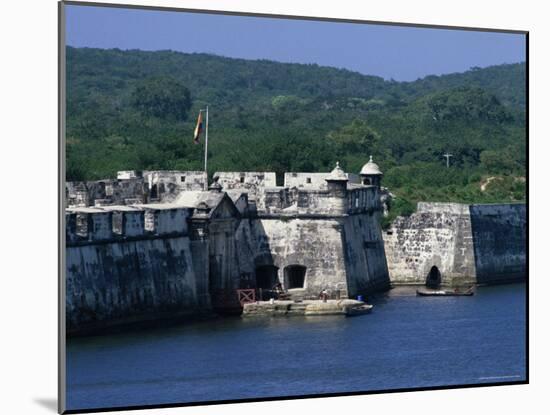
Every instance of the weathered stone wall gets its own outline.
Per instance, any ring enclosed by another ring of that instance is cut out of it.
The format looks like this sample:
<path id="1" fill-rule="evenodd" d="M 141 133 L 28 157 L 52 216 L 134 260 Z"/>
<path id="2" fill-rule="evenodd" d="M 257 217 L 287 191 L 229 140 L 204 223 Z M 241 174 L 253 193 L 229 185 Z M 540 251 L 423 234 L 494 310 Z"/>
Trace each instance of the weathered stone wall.
<path id="1" fill-rule="evenodd" d="M 328 175 L 327 173 L 318 173 L 296 172 L 286 172 L 284 175 L 284 187 L 293 187 L 315 189 L 327 189 L 327 184 L 326 179 Z M 349 183 L 353 183 L 360 184 L 360 179 L 357 174 L 349 173 L 345 173 Z"/>
<path id="2" fill-rule="evenodd" d="M 441 274 L 443 284 L 462 284 L 507 281 L 525 278 L 525 206 L 520 204 L 516 205 L 468 205 L 448 203 L 419 203 L 417 212 L 409 217 L 398 217 L 384 234 L 386 253 L 391 282 L 395 284 L 425 284 L 431 268 L 435 265 Z"/>
<path id="3" fill-rule="evenodd" d="M 235 290 L 239 288 L 240 276 L 240 271 L 236 251 L 236 247 L 240 242 L 235 239 L 235 233 L 238 220 L 230 219 L 210 221 L 208 226 L 209 240 L 209 287 L 212 297 L 213 306 L 218 309 L 237 307 Z"/>
<path id="4" fill-rule="evenodd" d="M 67 294 L 67 327 L 69 333 L 94 328 L 94 326 L 125 323 L 158 317 L 165 313 L 179 315 L 183 313 L 196 314 L 199 310 L 199 296 L 204 293 L 198 292 L 188 237 L 151 239 L 67 247 L 67 276 L 66 280 Z"/>
<path id="5" fill-rule="evenodd" d="M 236 234 L 239 271 L 243 275 L 255 276 L 258 267 L 269 265 L 277 267 L 277 277 L 285 289 L 289 288 L 285 279 L 286 268 L 295 265 L 306 267 L 304 287 L 291 289 L 290 293 L 299 297 L 317 297 L 321 290 L 327 288 L 333 295 L 337 292 L 343 298 L 385 289 L 389 287 L 389 277 L 384 252 L 384 246 L 376 213 L 364 214 L 360 215 L 310 218 L 306 217 L 279 217 L 251 219 L 242 220 Z"/>
<path id="6" fill-rule="evenodd" d="M 191 220 L 189 229 L 191 254 L 195 274 L 197 290 L 197 298 L 198 304 L 201 309 L 210 309 L 211 305 L 210 286 L 209 247 L 208 223 L 206 218 L 195 218 Z"/>
<path id="7" fill-rule="evenodd" d="M 203 310 L 231 311 L 239 307 L 235 290 L 239 288 L 257 288 L 260 275 L 268 281 L 262 283 L 262 289 L 270 290 L 278 280 L 297 297 L 316 298 L 323 289 L 343 298 L 388 288 L 388 273 L 378 218 L 381 211 L 378 188 L 350 183 L 342 176 L 322 174 L 323 188 L 275 187 L 275 173 L 215 173 L 223 191 L 213 186 L 211 191 L 202 191 L 206 178 L 203 172 L 172 172 L 145 172 L 139 177 L 133 172 L 122 172 L 116 183 L 140 183 L 144 200 L 123 206 L 108 204 L 67 209 L 67 247 L 68 309 L 70 329 L 152 318 L 166 312 L 194 314 Z"/>
<path id="8" fill-rule="evenodd" d="M 354 213 L 375 212 L 382 211 L 383 208 L 381 204 L 380 195 L 380 190 L 375 186 L 365 186 L 361 185 L 356 187 L 354 186 L 348 189 L 347 194 L 348 213 L 352 214 Z M 379 228 L 378 223 L 375 227 Z"/>
<path id="9" fill-rule="evenodd" d="M 108 179 L 104 180 L 81 182 L 66 182 L 66 199 L 67 207 L 81 207 L 99 205 L 122 205 L 136 203 L 145 203 L 147 196 L 146 187 L 142 177 L 136 177 L 125 180 Z"/>
<path id="10" fill-rule="evenodd" d="M 207 174 L 203 171 L 143 171 L 143 178 L 148 191 L 149 201 L 173 202 L 179 194 L 184 191 L 197 191 L 206 190 L 207 186 Z"/>
<path id="11" fill-rule="evenodd" d="M 268 265 L 272 265 L 278 268 L 278 280 L 284 285 L 285 268 L 292 265 L 300 265 L 306 267 L 304 288 L 290 290 L 293 294 L 306 297 L 311 296 L 316 297 L 323 289 L 327 288 L 332 291 L 341 290 L 342 294 L 346 294 L 346 268 L 344 260 L 343 219 L 297 219 L 287 218 L 275 219 L 257 219 L 243 220 L 237 230 L 238 250 L 238 259 L 241 273 L 255 275 L 257 267 Z"/>
<path id="12" fill-rule="evenodd" d="M 290 188 L 279 188 L 268 188 L 264 190 L 264 199 L 257 204 L 257 209 L 260 214 L 268 214 L 277 215 L 281 214 L 320 215 L 325 215 L 342 214 L 344 207 L 347 203 L 346 196 L 338 194 L 327 189 L 322 190 Z"/>
<path id="13" fill-rule="evenodd" d="M 146 171 L 142 172 L 130 171 L 119 171 L 116 179 L 111 179 L 83 182 L 66 182 L 66 195 L 67 207 L 105 206 L 112 205 L 126 205 L 153 202 L 172 202 L 181 192 L 186 191 L 204 190 L 207 182 L 207 176 L 205 172 L 199 171 Z"/>
<path id="14" fill-rule="evenodd" d="M 348 288 L 350 298 L 354 298 L 358 295 L 388 289 L 390 284 L 389 276 L 381 230 L 378 218 L 379 212 L 374 213 L 368 213 L 349 216 L 344 223 L 344 255 L 346 264 Z"/>
<path id="15" fill-rule="evenodd" d="M 249 200 L 256 202 L 257 199 L 261 197 L 264 188 L 276 186 L 276 176 L 274 172 L 215 172 L 213 177 L 218 178 L 218 182 L 222 187 L 224 191 L 233 190 L 243 190 L 247 192 Z"/>
<path id="16" fill-rule="evenodd" d="M 526 247 L 527 219 L 525 204 L 499 204 L 497 205 L 471 205 L 470 209 L 477 281 L 481 283 L 495 283 L 526 279 Z"/>
<path id="17" fill-rule="evenodd" d="M 202 273 L 203 264 L 200 260 L 208 257 L 207 244 L 196 243 L 192 246 L 188 234 L 187 221 L 190 209 L 132 209 L 121 206 L 121 212 L 103 211 L 98 208 L 82 208 L 67 212 L 66 284 L 67 288 L 67 326 L 69 334 L 106 326 L 148 320 L 164 316 L 195 315 L 209 309 L 208 277 L 201 274 L 201 281 L 197 279 L 197 269 Z M 113 216 L 116 212 L 122 214 L 119 232 L 114 232 Z M 146 222 L 146 214 L 152 215 Z M 83 225 L 79 228 L 79 218 Z"/>

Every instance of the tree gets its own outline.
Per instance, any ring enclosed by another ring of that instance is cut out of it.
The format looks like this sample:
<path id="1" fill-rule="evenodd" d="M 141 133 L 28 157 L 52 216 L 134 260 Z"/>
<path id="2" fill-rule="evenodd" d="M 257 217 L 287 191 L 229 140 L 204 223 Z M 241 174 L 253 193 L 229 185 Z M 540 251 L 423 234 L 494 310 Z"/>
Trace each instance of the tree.
<path id="1" fill-rule="evenodd" d="M 521 154 L 515 153 L 512 147 L 507 147 L 501 150 L 485 150 L 480 155 L 480 160 L 481 164 L 489 173 L 496 174 L 510 174 L 520 170 L 520 163 L 516 160 L 516 156 L 521 157 Z"/>
<path id="2" fill-rule="evenodd" d="M 344 153 L 353 153 L 366 154 L 377 149 L 380 139 L 379 134 L 367 125 L 365 121 L 357 119 L 350 124 L 343 127 L 336 131 L 333 131 L 328 134 L 328 138 Z"/>
<path id="3" fill-rule="evenodd" d="M 169 119 L 181 121 L 186 119 L 192 103 L 189 90 L 184 86 L 174 79 L 169 77 L 160 77 L 158 78 L 151 78 L 141 81 L 136 87 L 132 95 L 132 105 L 144 115 L 156 117 L 163 119 Z"/>

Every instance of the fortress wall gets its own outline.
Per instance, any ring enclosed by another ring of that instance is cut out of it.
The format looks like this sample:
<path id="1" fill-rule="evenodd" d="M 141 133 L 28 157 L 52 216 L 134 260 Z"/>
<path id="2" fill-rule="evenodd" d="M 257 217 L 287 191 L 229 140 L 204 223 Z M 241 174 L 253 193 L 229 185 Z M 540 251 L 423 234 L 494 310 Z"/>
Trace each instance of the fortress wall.
<path id="1" fill-rule="evenodd" d="M 352 214 L 355 213 L 367 211 L 374 211 L 381 210 L 382 208 L 380 200 L 380 194 L 379 189 L 375 186 L 360 186 L 362 187 L 353 188 L 348 190 L 348 212 Z M 378 223 L 376 227 L 379 227 Z"/>
<path id="2" fill-rule="evenodd" d="M 387 231 L 383 234 L 390 278 L 392 283 L 401 284 L 425 284 L 427 276 L 432 266 L 436 266 L 441 273 L 442 284 L 467 283 L 475 281 L 474 261 L 469 210 L 467 205 L 444 203 L 419 203 L 417 212 L 408 217 L 398 217 Z"/>
<path id="3" fill-rule="evenodd" d="M 442 284 L 459 284 L 508 282 L 524 279 L 526 275 L 526 210 L 524 204 L 478 205 L 469 205 L 445 203 L 419 203 L 417 212 L 409 217 L 398 217 L 384 234 L 386 252 L 391 282 L 398 284 L 405 283 L 424 284 L 431 267 L 437 266 L 442 275 Z"/>
<path id="4" fill-rule="evenodd" d="M 376 213 L 367 213 L 351 216 L 345 221 L 344 230 L 345 248 L 344 253 L 348 277 L 349 293 L 351 299 L 360 294 L 364 295 L 389 288 L 390 283 L 384 247 L 384 242 L 382 238 L 378 217 Z"/>
<path id="5" fill-rule="evenodd" d="M 284 175 L 284 187 L 292 187 L 316 189 L 327 188 L 327 184 L 326 179 L 328 175 L 326 172 L 320 173 L 294 172 L 286 172 Z M 350 183 L 360 184 L 360 180 L 358 174 L 349 173 L 345 173 Z"/>
<path id="6" fill-rule="evenodd" d="M 237 253 L 241 273 L 255 275 L 256 267 L 264 265 L 275 265 L 278 269 L 278 279 L 285 286 L 285 268 L 291 265 L 300 265 L 306 267 L 305 281 L 304 288 L 291 290 L 292 294 L 317 297 L 322 289 L 327 288 L 333 292 L 340 290 L 343 295 L 346 291 L 346 271 L 343 253 L 344 247 L 342 219 L 290 219 L 275 219 L 257 219 L 243 220 L 237 230 L 237 238 L 240 242 L 237 247 Z"/>
<path id="7" fill-rule="evenodd" d="M 200 313 L 209 309 L 208 274 L 202 275 L 203 268 L 207 270 L 208 244 L 190 244 L 186 219 L 190 213 L 189 209 L 141 209 L 122 206 L 114 206 L 107 208 L 79 208 L 66 213 L 67 254 L 66 267 L 67 295 L 67 322 L 69 332 L 84 331 L 107 325 L 123 324 L 166 316 L 171 317 L 180 315 Z M 201 272 L 202 281 L 197 279 L 196 271 Z M 146 230 L 145 213 L 149 213 Z"/>
<path id="8" fill-rule="evenodd" d="M 172 205 L 141 205 L 132 207 L 124 206 L 111 206 L 88 208 L 74 208 L 66 211 L 66 234 L 68 243 L 91 241 L 101 241 L 121 238 L 177 234 L 188 234 L 188 225 L 187 220 L 191 213 L 191 209 L 170 207 Z"/>
<path id="9" fill-rule="evenodd" d="M 205 189 L 207 181 L 207 174 L 203 171 L 143 171 L 143 177 L 144 183 L 148 190 L 149 196 L 153 200 L 158 200 L 162 202 L 172 202 L 182 191 L 200 191 Z"/>
<path id="10" fill-rule="evenodd" d="M 328 189 L 322 190 L 315 190 L 291 188 L 267 188 L 264 192 L 264 202 L 258 204 L 258 212 L 277 215 L 282 214 L 317 215 L 337 215 L 345 213 L 343 207 L 347 202 L 344 197 L 335 194 Z"/>
<path id="11" fill-rule="evenodd" d="M 211 305 L 211 301 L 209 281 L 210 270 L 209 265 L 209 240 L 205 229 L 207 226 L 206 222 L 198 221 L 192 221 L 190 227 L 190 241 L 191 257 L 193 261 L 193 267 L 195 276 L 197 291 L 197 300 L 198 304 L 201 309 L 210 309 Z"/>
<path id="12" fill-rule="evenodd" d="M 169 234 L 177 232 L 187 234 L 188 230 L 188 225 L 187 220 L 190 214 L 190 209 L 175 208 L 171 209 L 161 208 L 160 210 L 153 205 L 143 206 L 144 210 L 144 215 L 145 229 L 159 235 Z"/>
<path id="13" fill-rule="evenodd" d="M 208 226 L 209 238 L 209 267 L 210 279 L 209 284 L 213 294 L 220 291 L 232 292 L 239 287 L 239 281 L 240 271 L 236 254 L 236 245 L 242 242 L 235 240 L 235 229 L 237 222 L 232 218 L 225 220 L 219 220 L 211 221 Z"/>
<path id="14" fill-rule="evenodd" d="M 475 260 L 478 283 L 494 283 L 525 279 L 527 274 L 526 267 L 527 219 L 526 204 L 499 204 L 497 205 L 471 205 L 470 209 Z"/>
<path id="15" fill-rule="evenodd" d="M 199 292 L 194 271 L 189 237 L 183 237 L 139 240 L 107 243 L 94 243 L 78 246 L 68 246 L 66 263 L 67 275 L 66 279 L 67 295 L 67 324 L 69 333 L 90 329 L 99 326 L 158 318 L 167 312 L 171 316 L 185 314 L 196 314 L 199 310 L 199 298 L 208 293 Z"/>
<path id="16" fill-rule="evenodd" d="M 145 233 L 144 218 L 144 211 L 128 211 L 126 212 L 121 212 L 122 218 L 122 235 L 129 237 L 136 236 L 140 236 Z"/>
<path id="17" fill-rule="evenodd" d="M 67 207 L 81 207 L 99 205 L 106 205 L 117 204 L 124 205 L 128 202 L 135 203 L 141 203 L 145 202 L 146 194 L 143 178 L 139 177 L 133 177 L 125 180 L 109 179 L 96 181 L 80 182 L 66 182 Z"/>
<path id="18" fill-rule="evenodd" d="M 146 203 L 150 197 L 155 201 L 172 202 L 181 191 L 197 190 L 204 190 L 207 179 L 206 173 L 202 171 L 146 171 L 142 172 L 128 171 L 119 171 L 116 179 L 111 179 L 83 182 L 66 182 L 67 207 L 74 207 L 124 205 Z"/>
<path id="19" fill-rule="evenodd" d="M 276 187 L 276 174 L 273 172 L 215 172 L 213 177 L 218 178 L 218 182 L 222 187 L 224 191 L 237 190 L 243 190 L 247 192 L 249 200 L 258 203 L 262 198 L 264 187 Z"/>
<path id="20" fill-rule="evenodd" d="M 89 214 L 89 220 L 90 230 L 89 234 L 92 240 L 103 240 L 112 238 L 113 234 L 112 223 L 112 214 L 108 212 L 100 213 Z"/>

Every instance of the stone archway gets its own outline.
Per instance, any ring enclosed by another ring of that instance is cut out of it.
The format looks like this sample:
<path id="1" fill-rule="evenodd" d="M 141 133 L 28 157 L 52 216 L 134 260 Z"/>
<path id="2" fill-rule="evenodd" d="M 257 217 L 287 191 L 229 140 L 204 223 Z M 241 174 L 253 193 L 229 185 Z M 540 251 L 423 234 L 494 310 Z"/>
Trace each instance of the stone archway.
<path id="1" fill-rule="evenodd" d="M 290 265 L 284 268 L 284 281 L 286 289 L 300 289 L 304 288 L 305 284 L 306 267 L 301 265 Z"/>
<path id="2" fill-rule="evenodd" d="M 433 265 L 430 270 L 426 278 L 425 286 L 432 288 L 437 288 L 441 283 L 441 273 L 437 266 Z"/>

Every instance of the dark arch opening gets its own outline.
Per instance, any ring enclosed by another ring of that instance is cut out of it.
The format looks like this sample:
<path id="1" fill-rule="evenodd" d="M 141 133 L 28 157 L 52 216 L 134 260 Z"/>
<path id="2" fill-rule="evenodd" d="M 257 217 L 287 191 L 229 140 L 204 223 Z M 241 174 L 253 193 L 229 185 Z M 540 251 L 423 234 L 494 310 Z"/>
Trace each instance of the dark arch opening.
<path id="1" fill-rule="evenodd" d="M 290 265 L 284 268 L 284 272 L 285 288 L 288 289 L 304 288 L 306 270 L 306 266 L 296 265 Z"/>
<path id="2" fill-rule="evenodd" d="M 441 283 L 441 273 L 438 268 L 438 267 L 434 265 L 431 268 L 426 279 L 426 286 L 431 287 L 429 288 L 434 288 L 438 287 Z"/>
<path id="3" fill-rule="evenodd" d="M 364 178 L 363 180 L 363 184 L 366 185 L 370 185 L 372 184 L 370 178 Z"/>
<path id="4" fill-rule="evenodd" d="M 157 184 L 153 184 L 150 191 L 150 198 L 153 199 L 157 199 L 158 197 L 158 188 Z"/>
<path id="5" fill-rule="evenodd" d="M 278 280 L 278 267 L 271 265 L 264 265 L 256 267 L 255 271 L 256 277 L 256 287 L 258 288 L 271 290 L 274 286 Z"/>

